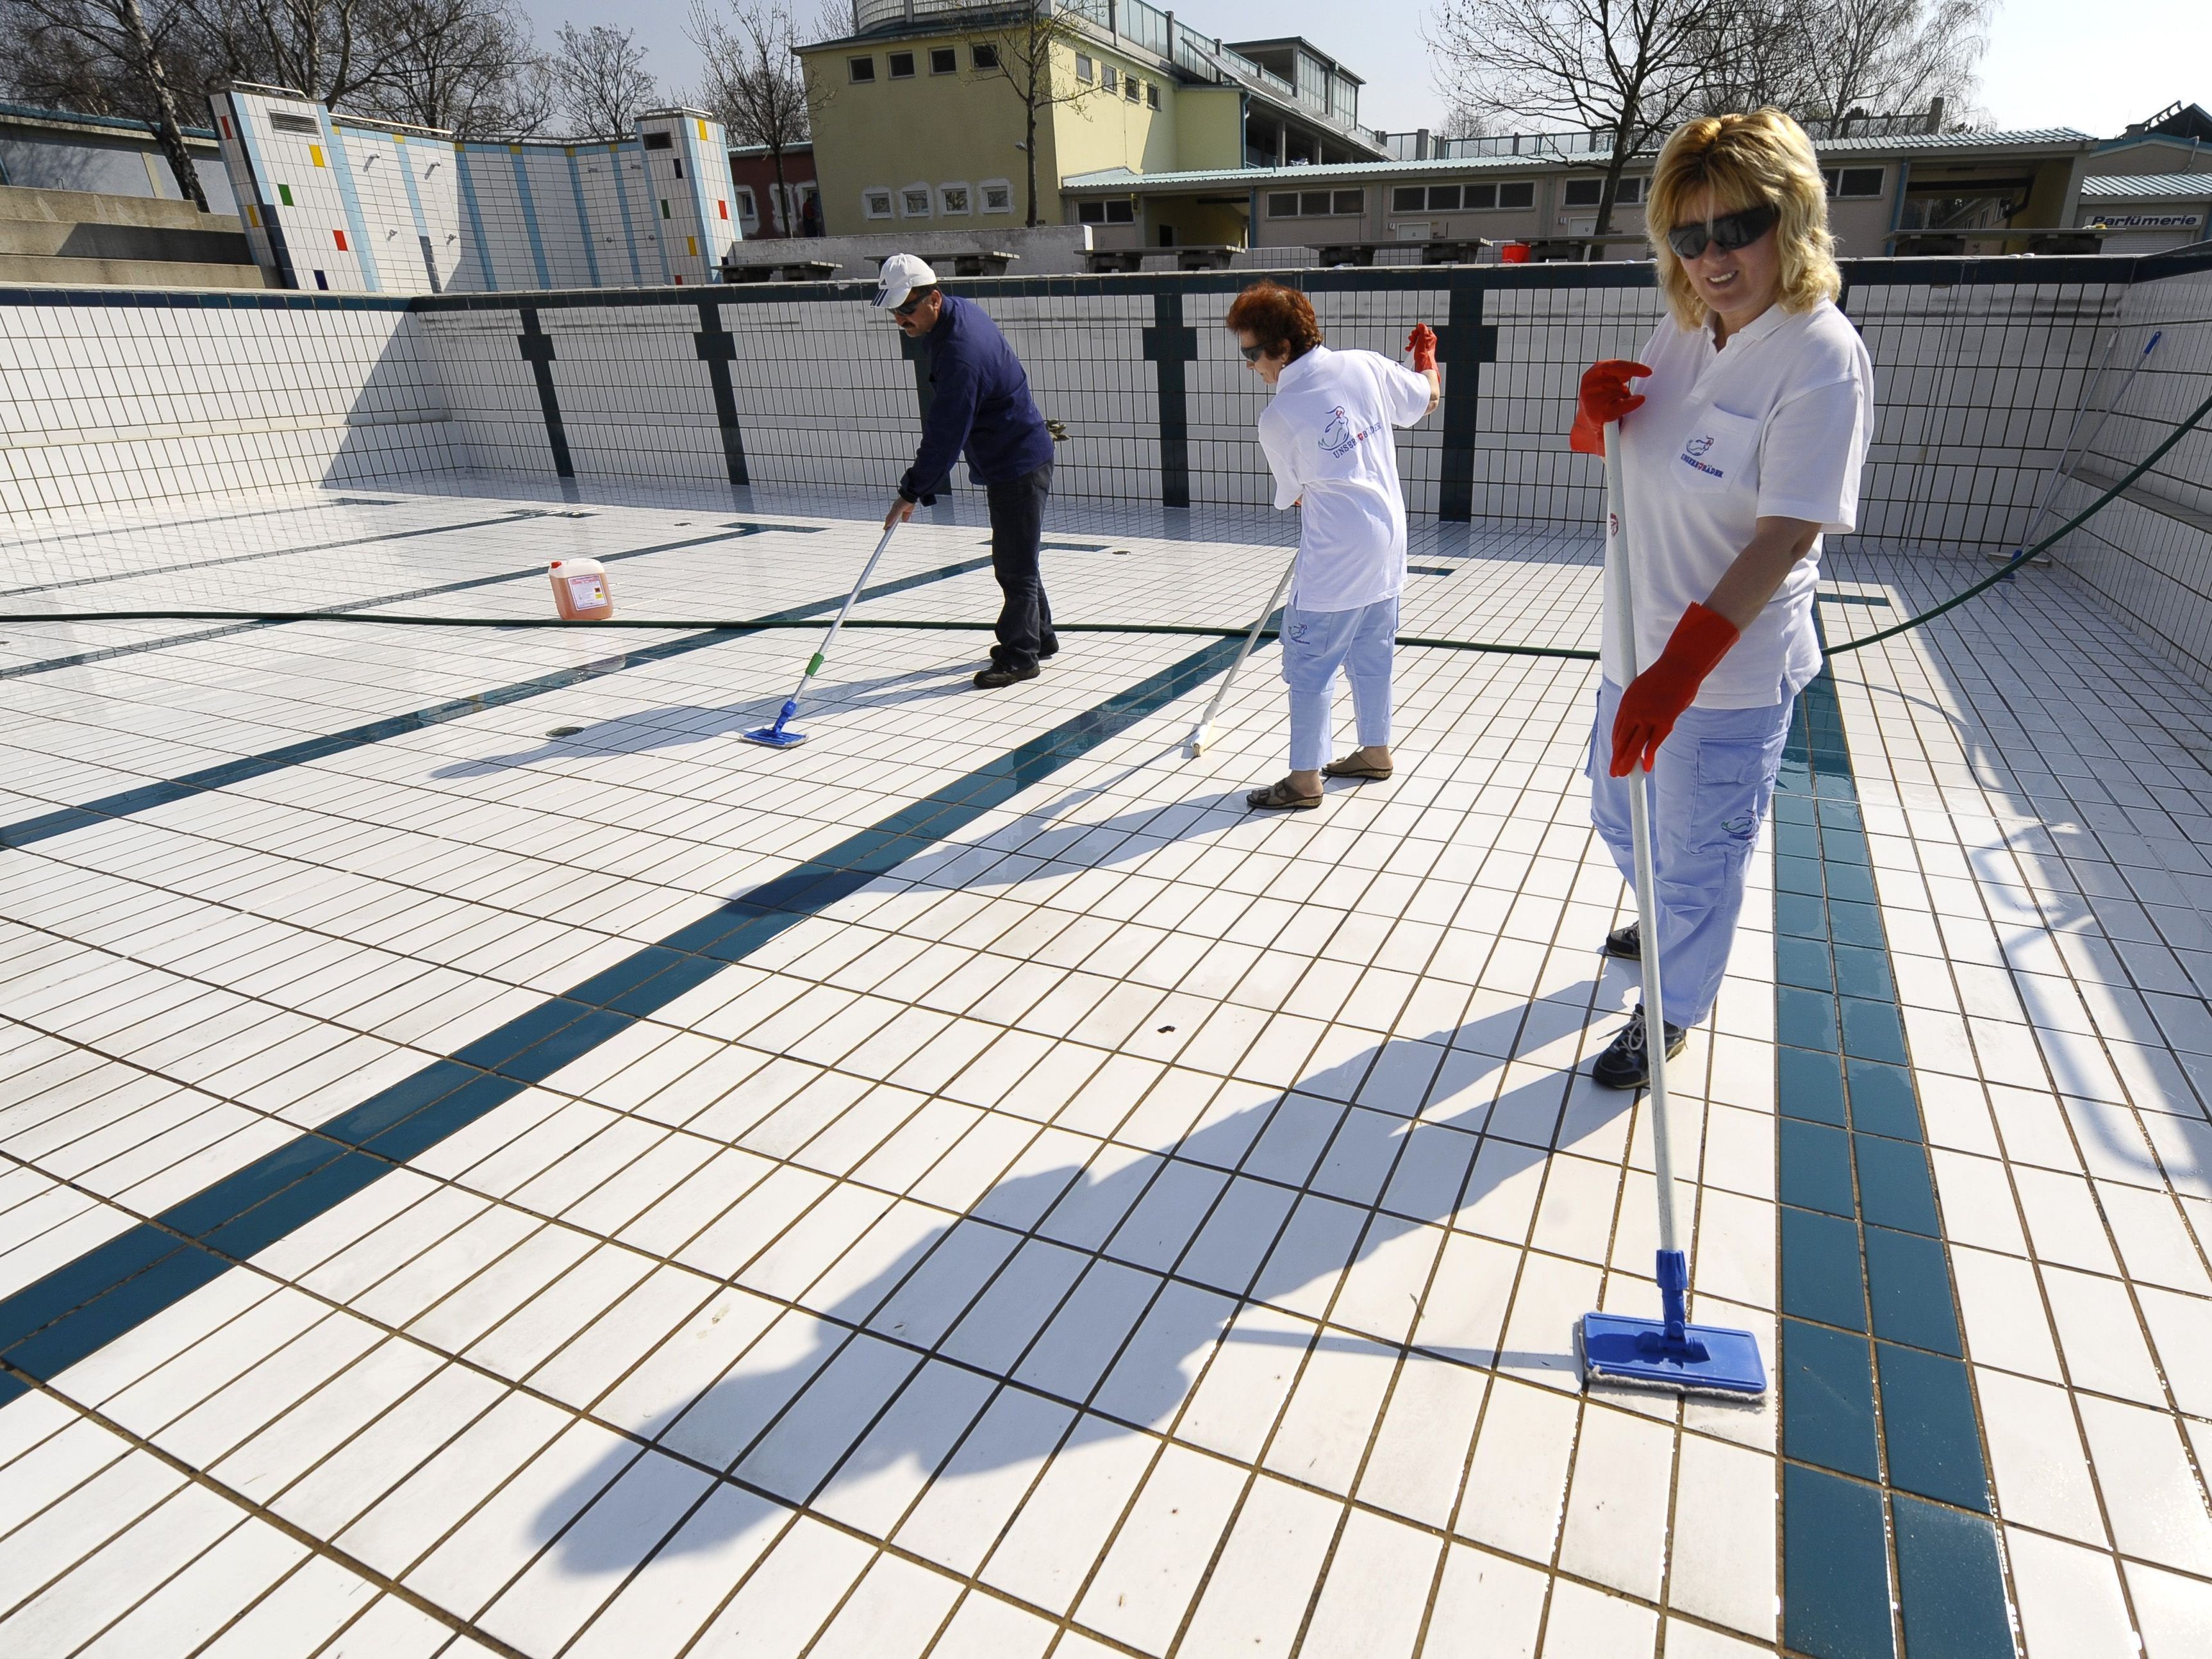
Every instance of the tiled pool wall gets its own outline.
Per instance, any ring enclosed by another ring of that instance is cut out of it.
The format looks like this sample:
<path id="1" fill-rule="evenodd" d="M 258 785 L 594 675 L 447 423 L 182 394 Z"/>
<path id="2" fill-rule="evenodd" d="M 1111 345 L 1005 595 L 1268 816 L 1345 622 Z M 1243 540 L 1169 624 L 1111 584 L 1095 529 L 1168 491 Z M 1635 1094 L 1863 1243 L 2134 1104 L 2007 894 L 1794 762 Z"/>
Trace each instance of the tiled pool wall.
<path id="1" fill-rule="evenodd" d="M 2202 427 L 2185 435 L 2134 487 L 2062 545 L 2062 560 L 2138 629 L 2159 639 L 2172 659 L 2198 684 L 2212 684 L 2212 432 Z M 2135 285 L 2122 301 L 2119 336 L 2082 428 L 2087 458 L 2059 488 L 2045 532 L 2087 506 L 2166 437 L 2212 392 L 2212 270 L 2200 270 Z"/>
<path id="2" fill-rule="evenodd" d="M 560 293 L 403 300 L 15 291 L 0 296 L 0 350 L 9 370 L 0 445 L 0 510 L 20 519 L 315 485 L 421 481 L 461 471 L 592 482 L 892 488 L 910 460 L 927 389 L 921 356 L 852 284 L 751 290 Z M 1865 488 L 1862 534 L 1960 556 L 2006 549 L 2025 533 L 2088 398 L 2087 477 L 2061 489 L 2043 529 L 2094 498 L 2090 478 L 2125 471 L 2212 386 L 2212 272 L 2167 260 L 1856 261 L 1847 265 L 1846 308 L 1865 335 L 1879 374 L 1880 415 Z M 1584 525 L 1598 513 L 1597 470 L 1565 446 L 1577 377 L 1589 360 L 1637 351 L 1661 310 L 1639 267 L 1302 272 L 1332 343 L 1398 354 L 1414 321 L 1439 326 L 1448 379 L 1444 408 L 1400 441 L 1410 508 L 1419 516 Z M 1266 467 L 1253 432 L 1266 392 L 1239 360 L 1221 321 L 1245 274 L 978 281 L 954 285 L 987 305 L 1024 359 L 1044 413 L 1066 428 L 1054 493 L 1063 501 L 1267 507 Z M 2203 679 L 2212 671 L 2212 437 L 2194 434 L 2066 553 L 2083 575 Z M 2152 329 L 2165 331 L 2160 350 L 2100 426 L 2095 411 L 2121 392 L 2125 362 Z"/>

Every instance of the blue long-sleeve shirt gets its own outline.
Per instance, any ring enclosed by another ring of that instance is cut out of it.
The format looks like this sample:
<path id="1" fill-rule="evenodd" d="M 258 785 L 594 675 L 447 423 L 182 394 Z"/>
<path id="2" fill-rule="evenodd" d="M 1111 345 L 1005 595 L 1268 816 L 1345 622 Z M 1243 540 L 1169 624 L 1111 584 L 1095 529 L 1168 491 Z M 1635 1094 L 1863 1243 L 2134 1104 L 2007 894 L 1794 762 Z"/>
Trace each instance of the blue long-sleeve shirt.
<path id="1" fill-rule="evenodd" d="M 942 299 L 942 316 L 927 337 L 931 349 L 932 402 L 917 459 L 898 485 L 900 496 L 912 501 L 937 489 L 964 448 L 974 481 L 987 486 L 1020 479 L 1053 459 L 1053 440 L 1032 398 L 1024 368 L 997 326 L 975 303 L 947 295 Z"/>

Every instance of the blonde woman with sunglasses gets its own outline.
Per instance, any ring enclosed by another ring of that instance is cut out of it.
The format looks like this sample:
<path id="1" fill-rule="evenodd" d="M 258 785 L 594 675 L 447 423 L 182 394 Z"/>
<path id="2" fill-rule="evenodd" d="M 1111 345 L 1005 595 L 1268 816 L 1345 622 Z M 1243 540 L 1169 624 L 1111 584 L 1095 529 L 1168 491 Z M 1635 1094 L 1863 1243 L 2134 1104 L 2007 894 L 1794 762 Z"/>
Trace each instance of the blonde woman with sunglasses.
<path id="1" fill-rule="evenodd" d="M 1771 108 L 1690 121 L 1670 136 L 1656 162 L 1645 212 L 1668 312 L 1636 362 L 1600 362 L 1583 374 L 1571 447 L 1601 457 L 1604 424 L 1616 419 L 1636 586 L 1636 665 L 1621 660 L 1607 625 L 1589 767 L 1593 820 L 1626 879 L 1633 881 L 1627 781 L 1637 766 L 1651 774 L 1659 952 L 1670 1019 L 1664 1036 L 1672 1055 L 1715 1005 L 1741 905 L 1747 861 L 1768 810 L 1796 698 L 1820 667 L 1813 610 L 1823 534 L 1851 531 L 1873 414 L 1873 369 L 1857 332 L 1834 304 L 1842 287 L 1826 222 L 1826 186 L 1809 139 L 1789 117 Z M 1592 1066 L 1599 1083 L 1632 1089 L 1647 1080 L 1648 1042 L 1642 1006 Z M 1607 939 L 1607 953 L 1636 961 L 1642 944 L 1633 922 Z"/>

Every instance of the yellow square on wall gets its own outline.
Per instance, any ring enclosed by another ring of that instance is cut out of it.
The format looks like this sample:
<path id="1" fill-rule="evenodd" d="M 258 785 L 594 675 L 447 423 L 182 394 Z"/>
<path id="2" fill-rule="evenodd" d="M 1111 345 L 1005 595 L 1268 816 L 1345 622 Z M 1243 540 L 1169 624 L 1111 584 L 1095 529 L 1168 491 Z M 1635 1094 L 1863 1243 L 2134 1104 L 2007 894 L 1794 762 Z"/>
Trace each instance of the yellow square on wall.
<path id="1" fill-rule="evenodd" d="M 325 167 L 325 163 L 322 149 L 319 145 L 310 144 L 309 149 L 313 166 L 319 168 Z"/>
<path id="2" fill-rule="evenodd" d="M 687 236 L 687 246 L 689 253 L 696 258 L 698 252 L 696 237 Z"/>
<path id="3" fill-rule="evenodd" d="M 698 138 L 704 143 L 708 137 L 707 125 L 703 120 L 700 120 L 696 123 L 698 130 Z"/>

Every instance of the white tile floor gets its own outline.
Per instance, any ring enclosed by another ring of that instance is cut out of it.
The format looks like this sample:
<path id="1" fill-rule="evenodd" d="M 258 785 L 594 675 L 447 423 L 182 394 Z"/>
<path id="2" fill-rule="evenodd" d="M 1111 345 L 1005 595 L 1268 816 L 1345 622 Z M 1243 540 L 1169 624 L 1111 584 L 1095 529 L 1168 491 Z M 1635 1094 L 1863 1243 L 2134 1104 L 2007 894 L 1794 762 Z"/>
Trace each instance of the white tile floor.
<path id="1" fill-rule="evenodd" d="M 1292 819 L 1248 817 L 1240 794 L 1282 765 L 1282 698 L 1270 653 L 1248 671 L 1202 760 L 1178 750 L 1209 685 L 1173 700 L 0 1409 L 0 1650 L 9 1654 L 990 1656 L 1739 1655 L 1779 1651 L 1775 1412 L 1577 1391 L 1568 1343 L 1580 1311 L 1652 1304 L 1653 1193 L 1644 1112 L 1577 1076 L 1635 989 L 1593 946 L 1624 915 L 1622 887 L 1585 821 L 1588 664 L 1407 649 L 1399 658 L 1400 772 Z M 981 635 L 868 629 L 842 639 L 796 751 L 750 747 L 813 641 L 769 631 L 647 660 L 0 851 L 0 1296 L 19 1290 L 683 925 L 1189 655 L 1191 637 L 1073 633 L 1042 681 L 986 696 L 965 690 Z M 1839 690 L 1936 1171 L 2024 1651 L 2037 1659 L 2212 1651 L 2212 704 L 2051 570 L 1838 666 Z M 539 615 L 548 550 L 651 552 L 614 567 L 626 616 L 747 617 L 838 596 L 872 543 L 865 502 L 667 496 L 549 502 L 490 482 L 443 494 L 262 500 L 185 520 L 52 526 L 9 543 L 16 593 L 0 633 L 14 739 L 0 822 L 16 823 L 315 737 L 651 648 L 676 635 L 21 622 L 27 610 L 357 606 L 425 615 Z M 1776 1336 L 1777 1254 L 1771 861 L 1760 858 L 1729 981 L 1679 1081 L 1700 1317 Z M 1063 511 L 1048 578 L 1063 621 L 1249 622 L 1286 556 L 1283 520 Z M 1579 532 L 1425 526 L 1417 537 L 1407 633 L 1585 646 L 1595 634 L 1593 547 Z M 1980 568 L 1854 549 L 1831 561 L 1830 590 L 1917 609 Z M 971 503 L 903 533 L 877 580 L 916 576 L 985 553 Z M 983 619 L 996 597 L 986 568 L 871 602 L 861 616 Z M 1832 641 L 1892 618 L 1884 604 L 1825 606 Z"/>

